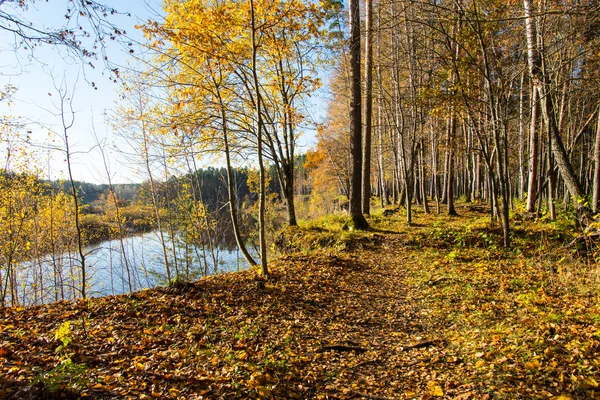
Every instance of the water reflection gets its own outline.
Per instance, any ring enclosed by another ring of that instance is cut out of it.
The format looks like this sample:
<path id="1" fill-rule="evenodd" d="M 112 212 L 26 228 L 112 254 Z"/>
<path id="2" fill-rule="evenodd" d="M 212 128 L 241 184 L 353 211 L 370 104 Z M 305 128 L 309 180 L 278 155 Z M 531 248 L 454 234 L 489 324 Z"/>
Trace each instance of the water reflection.
<path id="1" fill-rule="evenodd" d="M 158 230 L 140 235 L 124 238 L 122 242 L 118 240 L 107 241 L 88 247 L 85 251 L 86 256 L 87 292 L 92 297 L 127 293 L 166 284 L 165 252 L 172 278 L 188 280 L 197 279 L 202 276 L 226 272 L 238 271 L 247 266 L 237 249 L 209 248 L 187 244 L 178 238 L 172 238 L 166 235 L 166 253 L 163 249 Z M 54 256 L 48 255 L 38 260 L 21 263 L 17 268 L 18 282 L 27 282 L 18 288 L 18 304 L 23 305 L 32 305 L 52 302 L 65 299 L 69 300 L 81 297 L 79 291 L 81 287 L 81 263 L 75 252 Z"/>

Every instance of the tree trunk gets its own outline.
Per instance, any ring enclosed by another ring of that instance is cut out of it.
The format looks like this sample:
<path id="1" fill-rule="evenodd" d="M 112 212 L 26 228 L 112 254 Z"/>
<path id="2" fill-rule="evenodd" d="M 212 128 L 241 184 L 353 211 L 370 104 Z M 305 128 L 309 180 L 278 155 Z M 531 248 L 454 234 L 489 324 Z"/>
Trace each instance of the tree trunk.
<path id="1" fill-rule="evenodd" d="M 524 72 L 521 73 L 520 83 L 519 106 L 519 177 L 518 196 L 520 200 L 523 200 L 525 188 L 525 159 L 524 154 L 525 150 L 525 144 L 524 117 L 524 83 L 525 81 L 524 76 Z"/>
<path id="2" fill-rule="evenodd" d="M 457 214 L 454 203 L 454 166 L 453 141 L 456 130 L 456 120 L 453 114 L 448 117 L 447 140 L 447 170 L 446 189 L 447 211 L 449 216 L 457 216 Z"/>
<path id="3" fill-rule="evenodd" d="M 171 273 L 171 266 L 168 257 L 168 251 L 165 237 L 159 210 L 159 205 L 155 181 L 152 171 L 150 161 L 149 138 L 146 129 L 145 116 L 141 111 L 139 117 L 142 124 L 141 129 L 143 137 L 143 153 L 144 163 L 149 180 L 151 197 L 154 215 L 156 222 L 160 240 L 162 251 L 163 260 L 165 264 L 165 270 L 167 277 L 167 281 L 171 282 L 172 278 Z M 141 97 L 139 107 L 143 107 Z"/>
<path id="4" fill-rule="evenodd" d="M 422 197 L 423 205 L 423 210 L 425 214 L 429 214 L 430 212 L 427 196 L 426 183 L 425 163 L 424 148 L 424 141 L 422 137 L 419 146 L 419 157 L 420 161 L 419 163 L 420 169 L 419 167 L 420 181 L 420 192 Z"/>
<path id="5" fill-rule="evenodd" d="M 596 132 L 596 136 L 594 144 L 594 163 L 593 186 L 593 192 L 592 203 L 593 211 L 596 215 L 599 211 L 600 204 L 600 109 L 598 115 L 597 128 Z"/>
<path id="6" fill-rule="evenodd" d="M 558 127 L 553 103 L 549 95 L 550 83 L 542 61 L 543 55 L 537 47 L 537 32 L 534 26 L 533 7 L 532 0 L 524 0 L 526 31 L 528 50 L 528 57 L 529 69 L 532 81 L 537 88 L 541 101 L 542 116 L 551 139 L 551 149 L 560 172 L 561 176 L 579 214 L 583 213 L 585 207 L 581 201 L 583 194 L 580 184 L 565 149 Z"/>
<path id="7" fill-rule="evenodd" d="M 283 168 L 284 170 L 283 172 L 286 177 L 285 181 L 282 185 L 285 199 L 287 204 L 288 218 L 288 224 L 291 226 L 297 226 L 297 222 L 295 210 L 294 193 L 294 165 L 286 162 Z"/>
<path id="8" fill-rule="evenodd" d="M 350 0 L 350 24 L 351 36 L 350 40 L 351 66 L 351 81 L 350 128 L 351 150 L 351 159 L 352 167 L 349 206 L 350 215 L 355 229 L 364 229 L 368 228 L 368 224 L 362 213 L 361 201 L 362 201 L 361 189 L 362 165 L 363 161 L 362 157 L 361 118 L 361 79 L 360 70 L 361 66 L 360 31 L 360 13 L 359 0 Z"/>
<path id="9" fill-rule="evenodd" d="M 434 128 L 433 121 L 430 121 L 430 137 L 431 141 L 432 169 L 433 167 L 432 176 L 432 191 L 436 201 L 436 214 L 440 215 L 440 192 L 439 188 L 438 165 L 438 155 L 439 153 L 437 147 L 437 137 L 435 134 Z"/>
<path id="10" fill-rule="evenodd" d="M 212 80 L 215 90 L 216 99 L 219 107 L 221 122 L 221 126 L 226 165 L 227 184 L 229 208 L 234 236 L 239 250 L 250 267 L 257 266 L 256 262 L 249 253 L 246 247 L 240 231 L 239 226 L 237 207 L 237 201 L 234 190 L 235 187 L 233 171 L 231 163 L 231 153 L 229 145 L 229 134 L 228 123 L 225 105 L 221 94 L 220 85 L 216 78 L 215 73 L 211 71 Z M 219 74 L 222 72 L 219 68 Z"/>
<path id="11" fill-rule="evenodd" d="M 263 131 L 262 102 L 258 77 L 257 57 L 258 45 L 256 37 L 257 30 L 256 26 L 254 1 L 250 0 L 251 22 L 252 70 L 254 89 L 256 96 L 256 112 L 257 134 L 257 155 L 259 167 L 259 244 L 262 276 L 268 276 L 268 272 L 265 219 L 266 199 L 266 180 L 263 156 Z"/>
<path id="12" fill-rule="evenodd" d="M 536 208 L 536 198 L 538 186 L 539 145 L 537 130 L 538 118 L 539 111 L 538 94 L 537 88 L 533 85 L 531 92 L 531 117 L 529 133 L 529 170 L 526 211 L 529 213 L 534 213 Z"/>
<path id="13" fill-rule="evenodd" d="M 377 73 L 377 84 L 378 88 L 377 103 L 378 135 L 378 147 L 379 177 L 381 188 L 381 207 L 389 206 L 390 202 L 388 196 L 385 178 L 384 140 L 385 130 L 383 124 L 383 112 L 384 106 L 383 87 L 383 83 L 381 67 L 382 60 L 381 57 L 381 29 L 377 29 L 378 34 L 376 43 L 377 55 L 377 60 L 378 60 L 376 69 Z M 378 24 L 381 19 L 380 13 L 382 8 L 378 7 Z"/>
<path id="14" fill-rule="evenodd" d="M 442 182 L 441 203 L 443 204 L 447 203 L 448 193 L 447 194 L 449 175 L 450 175 L 451 161 L 450 135 L 450 129 L 449 121 L 450 123 L 450 118 L 447 119 L 448 124 L 446 128 L 446 137 L 444 153 L 444 170 Z"/>
<path id="15" fill-rule="evenodd" d="M 365 42 L 365 99 L 364 132 L 363 143 L 362 182 L 362 214 L 370 215 L 371 173 L 371 147 L 372 125 L 372 111 L 373 73 L 372 75 L 373 65 L 372 25 L 373 23 L 372 0 L 365 0 L 366 13 L 365 26 L 366 35 Z"/>

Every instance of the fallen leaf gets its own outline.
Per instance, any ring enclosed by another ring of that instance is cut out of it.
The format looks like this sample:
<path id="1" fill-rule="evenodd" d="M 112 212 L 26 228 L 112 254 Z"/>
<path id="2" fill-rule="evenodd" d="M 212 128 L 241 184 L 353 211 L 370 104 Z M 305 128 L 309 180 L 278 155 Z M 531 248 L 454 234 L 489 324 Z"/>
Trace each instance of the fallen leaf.
<path id="1" fill-rule="evenodd" d="M 434 397 L 443 397 L 444 393 L 441 387 L 434 381 L 430 381 L 427 386 L 427 394 Z"/>

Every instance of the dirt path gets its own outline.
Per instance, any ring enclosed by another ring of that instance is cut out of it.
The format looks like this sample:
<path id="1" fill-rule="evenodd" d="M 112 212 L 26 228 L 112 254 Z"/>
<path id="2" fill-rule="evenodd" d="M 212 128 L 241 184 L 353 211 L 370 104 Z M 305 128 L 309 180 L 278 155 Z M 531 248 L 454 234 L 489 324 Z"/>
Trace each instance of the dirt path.
<path id="1" fill-rule="evenodd" d="M 440 345 L 436 335 L 424 326 L 419 316 L 420 310 L 405 285 L 406 264 L 411 256 L 405 252 L 397 236 L 379 236 L 377 246 L 342 254 L 298 255 L 279 259 L 273 277 L 265 283 L 256 280 L 251 272 L 212 277 L 197 283 L 75 303 L 61 303 L 22 310 L 2 309 L 0 336 L 0 364 L 5 374 L 2 393 L 10 398 L 34 397 L 43 387 L 71 395 L 60 388 L 66 385 L 73 388 L 72 394 L 83 393 L 96 397 L 115 398 L 174 397 L 185 398 L 202 397 L 347 398 L 369 396 L 398 396 L 410 384 L 403 371 L 429 359 L 428 348 Z M 57 329 L 69 320 L 69 345 L 56 352 L 61 342 L 55 338 Z M 37 388 L 29 388 L 35 380 Z"/>

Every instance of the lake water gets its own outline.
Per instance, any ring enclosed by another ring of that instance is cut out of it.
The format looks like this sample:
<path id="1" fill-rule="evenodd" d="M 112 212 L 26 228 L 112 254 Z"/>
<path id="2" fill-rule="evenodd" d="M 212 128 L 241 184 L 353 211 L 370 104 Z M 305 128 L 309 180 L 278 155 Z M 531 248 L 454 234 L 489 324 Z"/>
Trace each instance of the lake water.
<path id="1" fill-rule="evenodd" d="M 126 293 L 156 286 L 165 285 L 167 281 L 164 252 L 159 233 L 155 231 L 140 235 L 127 237 L 122 241 L 114 240 L 103 242 L 85 249 L 86 258 L 87 292 L 89 297 L 94 297 Z M 79 298 L 81 285 L 81 263 L 76 251 L 53 258 L 49 255 L 40 260 L 21 263 L 17 268 L 17 282 L 22 282 L 18 289 L 18 303 L 25 306 L 52 302 L 58 300 Z M 193 280 L 205 275 L 236 271 L 247 268 L 247 264 L 239 251 L 220 248 L 211 249 L 186 245 L 179 240 L 172 241 L 169 235 L 164 235 L 167 246 L 167 256 L 172 280 L 177 276 L 185 280 Z M 7 304 L 11 305 L 11 300 L 8 296 Z"/>

